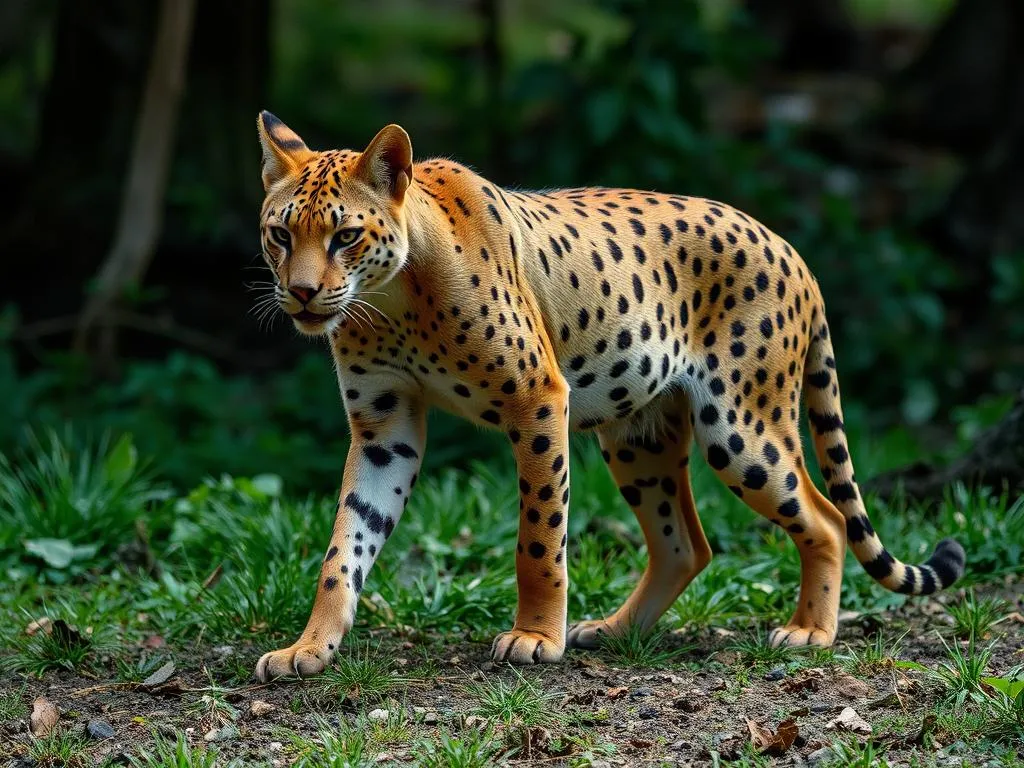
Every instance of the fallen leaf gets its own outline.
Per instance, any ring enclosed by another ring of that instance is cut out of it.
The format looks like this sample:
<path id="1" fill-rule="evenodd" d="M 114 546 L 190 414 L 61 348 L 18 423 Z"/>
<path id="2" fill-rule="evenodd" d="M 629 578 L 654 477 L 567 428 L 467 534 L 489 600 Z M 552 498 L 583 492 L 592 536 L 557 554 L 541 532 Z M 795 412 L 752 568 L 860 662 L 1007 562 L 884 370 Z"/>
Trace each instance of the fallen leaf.
<path id="1" fill-rule="evenodd" d="M 550 754 L 550 749 L 552 741 L 552 735 L 549 730 L 541 726 L 535 726 L 524 729 L 522 736 L 522 749 L 523 753 L 527 759 L 532 759 L 536 756 L 546 756 Z"/>
<path id="2" fill-rule="evenodd" d="M 56 724 L 59 718 L 59 712 L 56 706 L 51 703 L 45 696 L 40 696 L 33 701 L 33 709 L 30 718 L 30 730 L 32 734 L 38 737 L 43 737 L 47 735 Z"/>
<path id="3" fill-rule="evenodd" d="M 846 731 L 858 734 L 866 735 L 870 735 L 873 730 L 870 724 L 865 721 L 852 707 L 845 707 L 838 716 L 826 725 L 826 729 Z"/>
<path id="4" fill-rule="evenodd" d="M 154 688 L 167 682 L 175 672 L 175 665 L 173 661 L 168 661 L 149 676 L 140 685 L 145 688 Z"/>
<path id="5" fill-rule="evenodd" d="M 607 689 L 605 693 L 606 697 L 613 700 L 620 698 L 628 692 L 629 688 L 627 687 L 613 687 Z"/>
<path id="6" fill-rule="evenodd" d="M 817 668 L 809 668 L 802 671 L 794 677 L 785 680 L 779 685 L 783 690 L 790 693 L 795 693 L 801 691 L 818 691 L 825 677 L 824 670 Z"/>
<path id="7" fill-rule="evenodd" d="M 775 732 L 768 728 L 752 720 L 746 722 L 752 745 L 759 753 L 778 756 L 784 753 L 794 742 L 799 734 L 799 730 L 795 720 L 791 718 L 781 722 Z"/>

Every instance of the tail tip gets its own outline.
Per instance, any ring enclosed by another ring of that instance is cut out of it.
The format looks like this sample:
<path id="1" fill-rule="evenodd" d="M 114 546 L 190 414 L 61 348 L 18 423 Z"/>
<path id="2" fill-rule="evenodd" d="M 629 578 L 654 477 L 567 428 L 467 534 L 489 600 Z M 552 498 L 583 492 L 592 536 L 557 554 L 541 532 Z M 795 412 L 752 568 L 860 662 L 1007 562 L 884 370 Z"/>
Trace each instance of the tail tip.
<path id="1" fill-rule="evenodd" d="M 941 582 L 941 588 L 947 588 L 964 575 L 966 563 L 966 554 L 962 545 L 953 538 L 945 538 L 937 544 L 933 553 L 926 563 L 935 571 Z"/>

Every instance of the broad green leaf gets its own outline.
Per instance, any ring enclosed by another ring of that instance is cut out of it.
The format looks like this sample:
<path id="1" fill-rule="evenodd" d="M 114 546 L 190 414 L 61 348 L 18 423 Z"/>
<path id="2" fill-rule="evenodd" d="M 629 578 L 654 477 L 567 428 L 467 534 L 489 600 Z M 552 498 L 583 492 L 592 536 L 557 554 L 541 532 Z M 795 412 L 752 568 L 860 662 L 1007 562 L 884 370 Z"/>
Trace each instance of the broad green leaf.
<path id="1" fill-rule="evenodd" d="M 110 482 L 118 485 L 127 482 L 131 477 L 135 469 L 137 461 L 137 452 L 130 435 L 125 433 L 117 442 L 113 449 L 108 455 L 105 461 L 104 468 Z"/>
<path id="2" fill-rule="evenodd" d="M 42 559 L 51 567 L 57 569 L 66 569 L 73 561 L 91 558 L 98 550 L 100 545 L 75 545 L 66 539 L 40 538 L 25 541 L 24 546 L 29 553 Z"/>
<path id="3" fill-rule="evenodd" d="M 251 482 L 253 489 L 266 496 L 277 497 L 281 495 L 283 488 L 283 483 L 282 479 L 279 475 L 266 473 L 258 475 L 251 478 Z"/>
<path id="4" fill-rule="evenodd" d="M 985 677 L 980 680 L 1006 695 L 1011 699 L 1015 700 L 1024 690 L 1024 680 L 1013 680 L 1003 677 Z"/>

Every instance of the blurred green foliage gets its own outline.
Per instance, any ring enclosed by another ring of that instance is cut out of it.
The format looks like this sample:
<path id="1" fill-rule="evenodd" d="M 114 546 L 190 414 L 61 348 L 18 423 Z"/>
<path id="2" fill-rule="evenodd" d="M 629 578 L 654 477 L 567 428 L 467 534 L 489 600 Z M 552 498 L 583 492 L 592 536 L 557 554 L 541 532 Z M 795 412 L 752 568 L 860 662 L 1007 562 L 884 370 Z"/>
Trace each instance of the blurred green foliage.
<path id="1" fill-rule="evenodd" d="M 921 237 L 921 222 L 941 208 L 957 174 L 901 177 L 901 194 L 916 202 L 884 226 L 866 225 L 867 172 L 823 152 L 806 127 L 772 117 L 756 135 L 714 130 L 708 116 L 718 97 L 758 85 L 760 72 L 770 66 L 776 48 L 738 3 L 691 0 L 524 0 L 496 4 L 500 15 L 490 20 L 486 3 L 383 1 L 278 0 L 271 4 L 269 107 L 317 146 L 362 146 L 385 122 L 400 122 L 410 130 L 418 157 L 441 154 L 464 160 L 496 181 L 514 187 L 616 185 L 672 191 L 721 199 L 750 213 L 794 244 L 819 278 L 829 311 L 847 412 L 876 426 L 954 422 L 966 438 L 1001 412 L 1024 367 L 1019 353 L 1024 337 L 1024 259 L 1018 252 L 993 255 L 991 280 L 975 301 L 999 327 L 971 327 L 972 315 L 950 311 L 947 300 L 972 267 L 935 252 Z M 118 382 L 93 380 L 82 361 L 32 349 L 37 364 L 30 374 L 16 369 L 12 347 L 0 345 L 0 393 L 10 417 L 0 424 L 0 449 L 23 442 L 26 424 L 59 426 L 70 419 L 84 435 L 133 433 L 140 448 L 175 483 L 191 485 L 204 474 L 277 472 L 299 487 L 336 485 L 344 454 L 346 425 L 327 355 L 301 355 L 271 375 L 223 376 L 210 361 L 179 351 L 160 361 L 127 362 Z M 0 114 L 18 118 L 0 121 L 0 145 L 9 152 L 27 154 L 37 111 L 18 108 L 39 99 L 51 45 L 39 13 L 17 56 L 0 64 Z M 224 242 L 218 204 L 192 165 L 174 177 L 168 204 L 191 211 L 179 241 Z M 496 438 L 441 417 L 435 420 L 428 462 L 436 466 L 499 450 Z M 918 0 L 903 9 L 920 23 L 932 22 L 951 5 L 947 0 Z M 888 14 L 877 1 L 852 0 L 846 6 L 865 20 Z M 974 401 L 979 391 L 997 391 L 996 400 L 950 413 L 951 405 Z M 164 301 L 160 285 L 153 285 L 146 301 Z M 11 317 L 0 323 L 0 340 L 10 338 Z M 245 253 L 249 258 L 257 247 L 255 230 Z"/>

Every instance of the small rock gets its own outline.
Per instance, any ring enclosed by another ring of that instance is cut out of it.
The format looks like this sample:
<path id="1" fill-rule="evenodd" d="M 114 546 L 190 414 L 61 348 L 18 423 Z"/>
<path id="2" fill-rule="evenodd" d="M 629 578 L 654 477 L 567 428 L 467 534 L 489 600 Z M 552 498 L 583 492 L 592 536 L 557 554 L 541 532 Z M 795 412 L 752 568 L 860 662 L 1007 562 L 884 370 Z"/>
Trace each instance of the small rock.
<path id="1" fill-rule="evenodd" d="M 776 667 L 765 674 L 763 678 L 767 681 L 776 681 L 781 680 L 786 677 L 786 670 L 782 667 Z"/>
<path id="2" fill-rule="evenodd" d="M 676 709 L 689 713 L 693 713 L 698 711 L 704 706 L 703 693 L 698 691 L 696 695 L 692 692 L 686 695 L 678 697 L 672 701 L 672 706 Z"/>
<path id="3" fill-rule="evenodd" d="M 86 726 L 86 731 L 89 737 L 99 740 L 109 739 L 115 736 L 114 728 L 110 724 L 105 721 L 97 719 L 93 719 L 88 722 Z"/>
<path id="4" fill-rule="evenodd" d="M 675 742 L 670 745 L 671 749 L 678 751 L 689 751 L 693 749 L 693 743 L 685 740 L 680 740 Z"/>
<path id="5" fill-rule="evenodd" d="M 424 725 L 434 725 L 438 724 L 439 720 L 438 713 L 431 711 L 424 714 L 422 721 Z"/>
<path id="6" fill-rule="evenodd" d="M 142 687 L 149 688 L 155 687 L 163 684 L 167 682 L 175 672 L 175 665 L 173 661 L 169 661 L 163 665 L 146 678 L 141 684 Z"/>
<path id="7" fill-rule="evenodd" d="M 226 742 L 238 738 L 239 734 L 238 728 L 230 723 L 220 728 L 213 728 L 204 735 L 204 740 L 208 742 Z"/>
<path id="8" fill-rule="evenodd" d="M 816 714 L 823 714 L 827 712 L 832 709 L 832 706 L 827 704 L 817 704 L 815 705 L 811 705 L 809 709 L 811 713 Z"/>
<path id="9" fill-rule="evenodd" d="M 453 665 L 457 665 L 461 663 L 461 659 L 458 655 L 451 657 L 448 661 L 449 664 Z"/>
<path id="10" fill-rule="evenodd" d="M 639 717 L 646 720 L 659 718 L 660 714 L 660 711 L 654 707 L 648 706 L 644 706 L 639 709 L 638 714 Z"/>
<path id="11" fill-rule="evenodd" d="M 476 728 L 482 730 L 487 727 L 487 720 L 482 717 L 474 715 L 468 715 L 464 721 L 464 725 L 468 728 Z"/>
<path id="12" fill-rule="evenodd" d="M 719 732 L 712 735 L 711 740 L 712 746 L 718 747 L 720 745 L 724 742 L 734 738 L 735 734 L 728 732 Z"/>
<path id="13" fill-rule="evenodd" d="M 713 692 L 726 690 L 727 684 L 725 680 L 720 677 L 716 677 L 710 682 L 709 690 Z"/>
<path id="14" fill-rule="evenodd" d="M 271 741 L 268 746 L 269 751 L 274 752 L 280 752 L 283 748 L 283 743 L 278 741 Z"/>
<path id="15" fill-rule="evenodd" d="M 276 707 L 271 703 L 261 700 L 253 700 L 250 705 L 250 714 L 254 717 L 263 717 L 276 710 Z"/>
<path id="16" fill-rule="evenodd" d="M 234 647 L 230 645 L 220 645 L 215 647 L 211 650 L 218 656 L 222 658 L 226 658 L 234 653 Z"/>
<path id="17" fill-rule="evenodd" d="M 835 755 L 831 747 L 826 746 L 811 752 L 807 757 L 807 762 L 811 765 L 816 765 L 822 762 L 833 758 Z"/>
<path id="18" fill-rule="evenodd" d="M 633 690 L 630 694 L 630 698 L 643 698 L 648 697 L 654 694 L 653 689 L 648 687 L 642 687 Z"/>
<path id="19" fill-rule="evenodd" d="M 386 709 L 377 708 L 369 712 L 368 717 L 371 721 L 386 721 L 389 717 L 389 711 Z"/>

